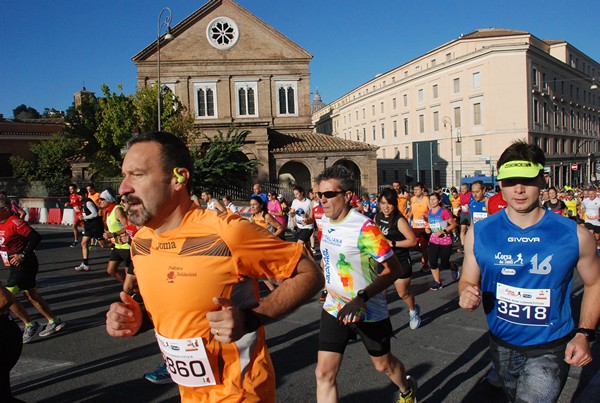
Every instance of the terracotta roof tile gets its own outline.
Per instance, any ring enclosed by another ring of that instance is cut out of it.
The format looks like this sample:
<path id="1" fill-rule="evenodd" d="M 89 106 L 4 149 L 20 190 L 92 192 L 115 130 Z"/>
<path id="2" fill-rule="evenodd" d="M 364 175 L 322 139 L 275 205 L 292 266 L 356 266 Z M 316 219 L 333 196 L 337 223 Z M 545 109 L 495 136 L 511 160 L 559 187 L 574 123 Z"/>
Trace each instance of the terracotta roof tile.
<path id="1" fill-rule="evenodd" d="M 34 123 L 26 122 L 4 121 L 0 121 L 0 136 L 13 135 L 45 136 L 49 136 L 55 133 L 63 131 L 65 126 L 64 124 L 52 123 Z"/>
<path id="2" fill-rule="evenodd" d="M 529 34 L 529 33 L 525 31 L 505 29 L 506 28 L 482 28 L 484 29 L 479 29 L 473 32 L 461 36 L 461 39 L 473 39 L 494 37 L 520 35 Z"/>
<path id="3" fill-rule="evenodd" d="M 378 147 L 370 144 L 341 139 L 333 136 L 319 133 L 308 132 L 296 133 L 284 133 L 273 131 L 269 131 L 269 146 L 272 152 L 277 153 L 300 153 L 315 152 L 338 151 L 373 151 L 378 149 Z"/>

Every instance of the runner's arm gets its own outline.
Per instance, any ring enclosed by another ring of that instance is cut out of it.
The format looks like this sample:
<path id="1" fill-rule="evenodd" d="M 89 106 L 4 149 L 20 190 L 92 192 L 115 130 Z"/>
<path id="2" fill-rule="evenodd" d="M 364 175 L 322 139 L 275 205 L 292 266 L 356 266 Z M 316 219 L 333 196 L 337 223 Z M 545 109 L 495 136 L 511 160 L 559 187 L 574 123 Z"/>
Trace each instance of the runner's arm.
<path id="1" fill-rule="evenodd" d="M 471 311 L 475 310 L 481 303 L 481 299 L 482 297 L 480 288 L 481 274 L 480 268 L 475 258 L 473 249 L 474 243 L 474 231 L 468 231 L 465 238 L 464 249 L 464 259 L 459 283 L 458 287 L 459 291 L 459 304 L 464 310 Z"/>
<path id="2" fill-rule="evenodd" d="M 416 246 L 417 244 L 416 238 L 414 233 L 407 220 L 402 216 L 398 221 L 398 230 L 403 234 L 406 239 L 402 241 L 396 243 L 396 247 L 405 248 L 410 248 Z M 391 241 L 387 242 L 391 245 Z"/>
<path id="3" fill-rule="evenodd" d="M 593 330 L 595 331 L 600 315 L 600 258 L 597 254 L 595 238 L 584 227 L 577 225 L 577 231 L 580 254 L 577 269 L 583 281 L 584 287 L 580 316 L 579 327 Z M 565 361 L 572 365 L 579 366 L 583 366 L 592 361 L 589 343 L 584 334 L 576 333 L 567 346 L 565 353 Z"/>
<path id="4" fill-rule="evenodd" d="M 225 343 L 237 341 L 245 334 L 255 330 L 258 326 L 266 324 L 293 310 L 313 296 L 323 288 L 324 282 L 323 274 L 314 261 L 304 250 L 300 259 L 291 277 L 282 281 L 279 286 L 266 297 L 260 301 L 260 305 L 253 309 L 243 311 L 232 305 L 230 301 L 224 298 L 214 297 L 214 301 L 222 309 L 206 313 L 212 333 L 216 340 Z M 253 328 L 248 328 L 248 321 L 253 322 Z"/>
<path id="5" fill-rule="evenodd" d="M 268 225 L 269 225 L 276 229 L 276 231 L 272 234 L 277 237 L 284 232 L 284 228 L 282 224 L 277 221 L 271 214 L 267 213 L 265 216 L 265 219 Z"/>

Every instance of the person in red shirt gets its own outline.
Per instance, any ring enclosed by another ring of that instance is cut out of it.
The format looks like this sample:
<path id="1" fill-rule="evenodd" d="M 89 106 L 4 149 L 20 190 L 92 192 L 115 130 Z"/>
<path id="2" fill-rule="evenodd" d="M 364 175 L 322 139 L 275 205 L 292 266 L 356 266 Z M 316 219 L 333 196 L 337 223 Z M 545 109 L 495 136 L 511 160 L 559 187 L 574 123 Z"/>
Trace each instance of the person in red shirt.
<path id="1" fill-rule="evenodd" d="M 70 245 L 71 249 L 77 246 L 79 242 L 79 238 L 78 227 L 82 225 L 84 221 L 82 203 L 80 195 L 78 193 L 78 188 L 76 184 L 71 184 L 68 186 L 69 192 L 69 202 L 65 203 L 64 206 L 67 207 L 71 206 L 74 211 L 74 218 L 72 226 L 73 233 L 74 237 L 74 241 Z"/>
<path id="2" fill-rule="evenodd" d="M 49 321 L 44 329 L 37 321 L 33 321 L 23 306 L 17 301 L 10 306 L 10 310 L 24 322 L 26 326 L 23 336 L 23 343 L 28 343 L 38 334 L 42 337 L 48 336 L 59 331 L 64 327 L 65 323 L 55 316 L 46 302 L 36 289 L 36 275 L 38 271 L 38 261 L 35 253 L 35 249 L 41 240 L 41 236 L 27 223 L 20 218 L 13 215 L 11 209 L 10 200 L 0 195 L 0 253 L 3 264 L 10 272 L 6 287 L 13 294 L 23 291 L 24 295 L 36 309 L 41 314 Z"/>
<path id="3" fill-rule="evenodd" d="M 498 191 L 486 201 L 486 205 L 488 214 L 489 215 L 495 214 L 503 209 L 507 206 L 507 203 L 502 196 L 502 192 Z"/>

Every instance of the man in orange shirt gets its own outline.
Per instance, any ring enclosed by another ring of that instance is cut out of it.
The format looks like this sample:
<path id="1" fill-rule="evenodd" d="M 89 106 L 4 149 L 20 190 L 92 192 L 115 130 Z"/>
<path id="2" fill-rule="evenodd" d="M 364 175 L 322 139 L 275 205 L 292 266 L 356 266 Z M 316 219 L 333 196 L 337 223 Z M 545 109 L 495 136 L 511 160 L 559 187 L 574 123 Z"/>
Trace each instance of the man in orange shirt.
<path id="1" fill-rule="evenodd" d="M 402 213 L 405 218 L 408 218 L 408 200 L 406 194 L 402 188 L 401 183 L 398 181 L 393 181 L 392 186 L 393 189 L 397 192 L 398 196 L 398 210 Z"/>
<path id="2" fill-rule="evenodd" d="M 324 283 L 323 275 L 314 262 L 306 253 L 303 244 L 284 242 L 260 227 L 238 216 L 198 208 L 190 199 L 193 165 L 189 151 L 180 139 L 167 132 L 154 132 L 140 135 L 131 140 L 122 168 L 123 180 L 118 191 L 129 201 L 128 221 L 142 227 L 133 240 L 131 251 L 140 293 L 154 325 L 158 342 L 173 380 L 179 384 L 182 401 L 275 402 L 275 380 L 274 371 L 266 346 L 263 325 L 292 310 L 321 290 Z M 107 332 L 114 337 L 134 336 L 141 329 L 142 315 L 139 304 L 123 291 L 120 302 L 112 304 L 107 315 Z M 257 281 L 262 279 L 278 283 L 279 287 L 259 301 Z"/>
<path id="3" fill-rule="evenodd" d="M 428 252 L 429 234 L 427 234 L 426 230 L 429 226 L 428 220 L 429 198 L 424 192 L 425 188 L 421 182 L 417 182 L 413 188 L 414 195 L 410 201 L 411 209 L 409 215 L 412 228 L 417 240 L 419 248 L 422 254 L 422 266 L 421 270 L 425 272 L 429 271 L 428 258 Z"/>

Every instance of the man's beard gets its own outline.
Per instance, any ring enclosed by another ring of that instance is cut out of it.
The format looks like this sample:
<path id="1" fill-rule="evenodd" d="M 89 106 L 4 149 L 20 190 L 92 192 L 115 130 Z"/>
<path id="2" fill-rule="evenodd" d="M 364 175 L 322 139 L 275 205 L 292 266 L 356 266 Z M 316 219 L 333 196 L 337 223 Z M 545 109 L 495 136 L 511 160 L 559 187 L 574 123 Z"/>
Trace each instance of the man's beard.
<path id="1" fill-rule="evenodd" d="M 134 196 L 128 196 L 126 200 L 130 203 L 135 203 L 142 207 L 135 210 L 129 209 L 127 213 L 128 220 L 133 224 L 139 227 L 143 226 L 153 218 L 153 215 L 146 210 L 143 206 L 142 200 Z"/>

